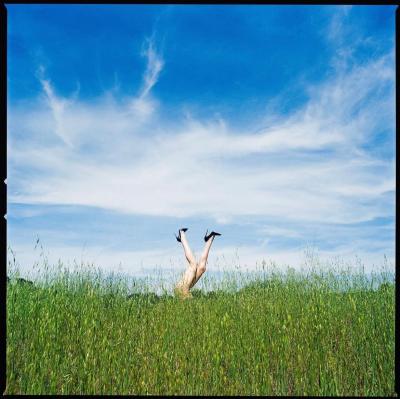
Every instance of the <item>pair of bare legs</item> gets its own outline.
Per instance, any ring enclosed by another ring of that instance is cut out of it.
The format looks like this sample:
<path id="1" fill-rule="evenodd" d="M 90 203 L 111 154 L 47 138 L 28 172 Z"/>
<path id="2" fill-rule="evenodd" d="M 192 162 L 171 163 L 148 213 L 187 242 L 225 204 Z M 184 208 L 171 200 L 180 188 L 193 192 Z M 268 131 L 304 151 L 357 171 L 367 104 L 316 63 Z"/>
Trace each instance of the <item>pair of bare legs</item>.
<path id="1" fill-rule="evenodd" d="M 212 236 L 206 241 L 205 246 L 198 263 L 195 258 L 192 252 L 189 245 L 184 231 L 180 230 L 180 237 L 182 245 L 184 250 L 185 256 L 188 262 L 188 266 L 183 275 L 181 280 L 178 283 L 175 288 L 175 293 L 179 296 L 185 299 L 192 297 L 190 290 L 198 281 L 203 274 L 206 270 L 206 266 L 209 252 L 213 241 L 216 236 Z"/>

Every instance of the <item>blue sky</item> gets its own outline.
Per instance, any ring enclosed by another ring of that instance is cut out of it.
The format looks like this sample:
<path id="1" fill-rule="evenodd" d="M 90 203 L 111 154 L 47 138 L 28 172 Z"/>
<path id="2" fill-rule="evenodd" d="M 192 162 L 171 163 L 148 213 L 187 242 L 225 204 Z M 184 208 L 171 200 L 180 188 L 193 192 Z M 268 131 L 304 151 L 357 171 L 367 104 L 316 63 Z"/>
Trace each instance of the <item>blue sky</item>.
<path id="1" fill-rule="evenodd" d="M 186 266 L 180 248 L 172 235 L 180 227 L 189 227 L 188 237 L 196 254 L 201 251 L 206 228 L 223 233 L 214 242 L 209 261 L 209 270 L 228 268 L 239 262 L 244 267 L 253 268 L 263 260 L 298 267 L 304 262 L 304 249 L 312 247 L 322 259 L 342 258 L 352 262 L 357 255 L 369 269 L 382 264 L 385 256 L 394 262 L 395 155 L 394 82 L 395 6 L 323 6 L 121 5 L 8 5 L 8 245 L 14 250 L 24 272 L 40 257 L 35 243 L 38 236 L 50 260 L 95 262 L 101 268 L 132 274 L 149 274 L 154 267 L 180 272 Z"/>

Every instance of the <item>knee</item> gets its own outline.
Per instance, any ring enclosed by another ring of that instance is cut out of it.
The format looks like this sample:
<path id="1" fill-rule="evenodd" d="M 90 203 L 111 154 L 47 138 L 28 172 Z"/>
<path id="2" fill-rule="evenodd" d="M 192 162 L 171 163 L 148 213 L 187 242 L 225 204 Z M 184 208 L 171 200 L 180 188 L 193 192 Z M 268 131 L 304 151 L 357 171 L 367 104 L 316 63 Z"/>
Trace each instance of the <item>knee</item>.
<path id="1" fill-rule="evenodd" d="M 206 265 L 204 264 L 199 264 L 198 269 L 197 268 L 198 273 L 203 274 L 206 270 Z"/>
<path id="2" fill-rule="evenodd" d="M 189 267 L 192 269 L 196 270 L 198 267 L 197 263 L 194 261 L 190 261 L 189 263 Z"/>
<path id="3" fill-rule="evenodd" d="M 207 258 L 201 258 L 199 262 L 199 266 L 198 267 L 205 270 L 206 268 Z"/>

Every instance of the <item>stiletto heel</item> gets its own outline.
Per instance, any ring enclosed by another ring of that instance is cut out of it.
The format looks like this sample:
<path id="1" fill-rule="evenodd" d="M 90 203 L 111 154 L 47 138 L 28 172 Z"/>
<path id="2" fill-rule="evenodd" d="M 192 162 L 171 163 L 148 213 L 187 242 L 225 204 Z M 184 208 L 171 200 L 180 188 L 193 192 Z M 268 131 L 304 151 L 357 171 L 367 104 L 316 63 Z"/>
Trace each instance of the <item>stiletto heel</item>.
<path id="1" fill-rule="evenodd" d="M 216 236 L 221 236 L 221 234 L 213 231 L 208 235 L 207 236 L 208 230 L 208 228 L 204 237 L 204 241 L 207 242 L 211 237 Z"/>
<path id="2" fill-rule="evenodd" d="M 179 237 L 175 235 L 176 238 L 178 242 L 181 242 L 181 231 L 185 232 L 189 229 L 187 228 L 181 228 L 181 230 L 180 228 L 178 232 L 179 236 Z"/>

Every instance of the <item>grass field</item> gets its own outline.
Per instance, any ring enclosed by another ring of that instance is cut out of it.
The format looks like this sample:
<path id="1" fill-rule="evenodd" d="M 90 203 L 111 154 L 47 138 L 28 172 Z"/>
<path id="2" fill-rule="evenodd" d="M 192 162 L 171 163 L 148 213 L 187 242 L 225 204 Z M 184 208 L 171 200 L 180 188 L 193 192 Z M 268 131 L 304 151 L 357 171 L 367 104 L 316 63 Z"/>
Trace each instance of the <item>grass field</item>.
<path id="1" fill-rule="evenodd" d="M 229 283 L 212 292 L 195 291 L 193 299 L 181 301 L 169 295 L 139 294 L 126 298 L 129 291 L 122 282 L 105 283 L 100 276 L 63 271 L 55 280 L 32 285 L 11 279 L 7 286 L 7 379 L 6 394 L 82 394 L 243 395 L 394 395 L 395 294 L 393 280 L 382 275 L 368 277 L 362 273 L 310 273 L 306 275 L 295 273 L 261 275 L 237 291 Z"/>

